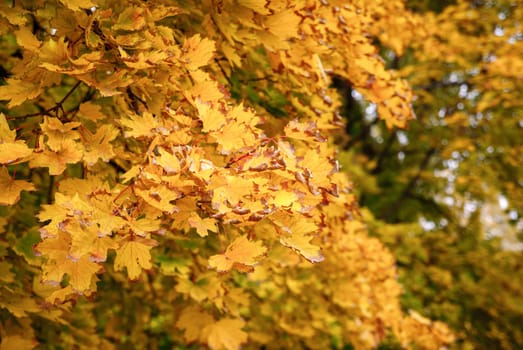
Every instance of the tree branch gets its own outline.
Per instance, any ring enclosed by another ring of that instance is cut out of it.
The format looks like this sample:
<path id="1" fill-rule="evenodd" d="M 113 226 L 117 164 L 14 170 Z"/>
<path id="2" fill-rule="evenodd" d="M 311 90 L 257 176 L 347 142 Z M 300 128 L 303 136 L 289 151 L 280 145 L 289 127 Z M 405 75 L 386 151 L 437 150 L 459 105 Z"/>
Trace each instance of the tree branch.
<path id="1" fill-rule="evenodd" d="M 409 181 L 402 191 L 398 198 L 386 209 L 383 216 L 387 222 L 392 219 L 392 213 L 398 209 L 406 198 L 410 195 L 412 190 L 417 182 L 421 176 L 422 172 L 428 167 L 430 159 L 435 153 L 436 149 L 435 147 L 431 147 L 426 151 L 425 155 L 420 164 L 416 173 Z"/>
<path id="2" fill-rule="evenodd" d="M 394 131 L 395 132 L 390 132 L 386 142 L 383 148 L 379 154 L 377 159 L 376 166 L 371 170 L 371 174 L 376 175 L 374 174 L 378 174 L 381 170 L 389 150 L 393 144 L 394 141 L 396 136 L 396 132 Z"/>
<path id="3" fill-rule="evenodd" d="M 15 117 L 8 117 L 5 119 L 16 119 L 16 120 L 39 116 L 47 115 L 50 116 L 52 112 L 56 112 L 58 110 L 62 110 L 63 112 L 63 105 L 65 102 L 77 88 L 81 85 L 82 81 L 78 81 L 64 97 L 52 107 L 43 111 L 24 115 Z"/>

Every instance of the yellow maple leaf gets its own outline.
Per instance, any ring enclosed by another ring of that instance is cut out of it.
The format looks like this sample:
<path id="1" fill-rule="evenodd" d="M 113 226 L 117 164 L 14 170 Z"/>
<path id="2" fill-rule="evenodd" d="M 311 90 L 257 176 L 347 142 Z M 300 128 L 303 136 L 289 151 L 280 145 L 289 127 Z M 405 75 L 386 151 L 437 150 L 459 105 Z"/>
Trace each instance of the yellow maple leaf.
<path id="1" fill-rule="evenodd" d="M 193 139 L 190 133 L 187 129 L 181 129 L 183 130 L 178 130 L 170 132 L 170 133 L 167 137 L 167 141 L 173 144 L 174 145 L 185 145 L 189 144 L 192 140 Z"/>
<path id="2" fill-rule="evenodd" d="M 121 12 L 117 20 L 117 22 L 113 27 L 113 29 L 118 30 L 123 30 L 134 31 L 142 29 L 146 24 L 146 20 L 144 14 L 144 8 L 138 7 L 128 7 L 122 12 Z"/>
<path id="3" fill-rule="evenodd" d="M 18 30 L 14 32 L 16 37 L 17 43 L 22 47 L 31 51 L 35 51 L 36 50 L 40 47 L 41 43 L 35 36 L 32 32 L 28 27 L 24 26 L 25 27 L 22 27 Z"/>
<path id="4" fill-rule="evenodd" d="M 203 125 L 202 131 L 206 132 L 218 130 L 224 125 L 226 121 L 224 115 L 215 109 L 211 108 L 210 104 L 203 102 L 197 97 L 195 103 L 198 110 L 198 118 L 202 121 Z"/>
<path id="5" fill-rule="evenodd" d="M 125 241 L 116 251 L 116 257 L 114 263 L 115 270 L 122 270 L 126 267 L 129 278 L 133 280 L 139 277 L 143 269 L 151 269 L 152 267 L 150 249 L 158 244 L 156 241 L 149 239 L 138 238 L 132 241 Z"/>
<path id="6" fill-rule="evenodd" d="M 307 234 L 315 232 L 319 229 L 316 223 L 305 217 L 301 216 L 293 216 L 288 214 L 284 212 L 278 212 L 270 216 L 271 221 L 275 224 L 282 230 L 284 234 Z"/>
<path id="7" fill-rule="evenodd" d="M 102 107 L 99 105 L 95 104 L 92 102 L 85 102 L 80 105 L 78 112 L 78 116 L 81 118 L 92 121 L 97 122 L 97 121 L 105 119 L 106 117 L 102 111 Z"/>
<path id="8" fill-rule="evenodd" d="M 30 339 L 24 335 L 7 335 L 3 336 L 0 344 L 0 350 L 10 350 L 14 349 L 21 350 L 30 350 L 35 348 L 38 343 L 34 339 Z"/>
<path id="9" fill-rule="evenodd" d="M 246 322 L 240 319 L 225 318 L 209 325 L 202 330 L 202 337 L 206 339 L 209 347 L 213 350 L 220 350 L 224 349 L 229 350 L 235 350 L 239 349 L 241 345 L 247 341 L 248 337 L 247 333 L 242 330 Z"/>
<path id="10" fill-rule="evenodd" d="M 3 86 L 0 86 L 0 100 L 10 100 L 8 107 L 11 108 L 19 105 L 26 101 L 34 98 L 40 95 L 42 91 L 42 87 L 37 84 L 23 80 L 11 78 L 12 79 L 6 79 L 7 84 Z"/>
<path id="11" fill-rule="evenodd" d="M 244 107 L 242 102 L 240 104 L 231 109 L 227 113 L 227 118 L 234 120 L 240 123 L 244 124 L 249 128 L 253 129 L 256 125 L 260 123 L 260 118 L 255 114 L 254 110 Z"/>
<path id="12" fill-rule="evenodd" d="M 210 315 L 206 313 L 201 311 L 198 307 L 191 306 L 184 309 L 181 314 L 175 326 L 184 330 L 184 337 L 187 342 L 191 342 L 199 340 L 203 329 L 209 325 L 213 324 L 215 322 L 214 318 Z"/>
<path id="13" fill-rule="evenodd" d="M 246 236 L 240 236 L 233 241 L 227 248 L 224 254 L 215 255 L 210 257 L 209 262 L 209 266 L 216 269 L 221 272 L 229 271 L 232 267 L 242 270 L 248 270 L 258 263 L 259 258 L 268 250 L 263 246 L 261 242 L 257 242 L 249 241 Z"/>
<path id="14" fill-rule="evenodd" d="M 78 11 L 82 9 L 87 9 L 97 5 L 96 4 L 90 0 L 60 0 L 61 4 L 62 3 L 68 8 L 74 11 Z"/>
<path id="15" fill-rule="evenodd" d="M 11 178 L 7 169 L 7 168 L 2 166 L 0 169 L 0 205 L 12 205 L 16 203 L 20 198 L 20 192 L 24 190 L 27 191 L 31 191 L 35 190 L 34 185 L 26 181 L 22 180 L 15 180 Z"/>
<path id="16" fill-rule="evenodd" d="M 65 274 L 69 275 L 69 285 L 77 292 L 84 292 L 90 290 L 94 275 L 101 270 L 101 266 L 96 263 L 91 261 L 89 256 L 85 255 L 78 259 L 73 259 L 68 256 L 68 248 L 58 242 L 54 239 L 52 240 L 56 247 L 57 251 L 53 252 L 48 249 L 51 245 L 47 243 L 49 239 L 38 245 L 38 250 L 44 252 L 50 257 L 48 262 L 42 268 L 43 273 L 42 282 L 50 282 L 56 285 L 62 281 Z"/>
<path id="17" fill-rule="evenodd" d="M 197 233 L 202 237 L 206 237 L 208 235 L 208 231 L 217 232 L 217 220 L 212 218 L 202 218 L 197 214 L 193 212 L 190 218 L 188 218 L 188 222 L 191 227 L 196 229 Z"/>
<path id="18" fill-rule="evenodd" d="M 206 299 L 211 300 L 215 300 L 219 295 L 223 295 L 224 292 L 220 281 L 217 277 L 216 273 L 212 271 L 202 274 L 197 277 L 195 281 L 190 280 L 185 277 L 179 279 L 177 284 L 175 288 L 178 293 L 185 294 L 189 296 L 194 300 L 199 303 Z"/>
<path id="19" fill-rule="evenodd" d="M 315 122 L 300 122 L 296 120 L 292 120 L 284 127 L 285 135 L 290 138 L 297 139 L 307 141 L 317 141 L 321 140 L 321 136 L 319 135 L 319 131 Z"/>
<path id="20" fill-rule="evenodd" d="M 299 24 L 302 18 L 296 14 L 293 9 L 288 9 L 268 17 L 265 24 L 270 32 L 275 35 L 282 40 L 290 39 L 298 35 Z"/>
<path id="21" fill-rule="evenodd" d="M 256 142 L 256 134 L 254 134 L 252 130 L 242 123 L 232 122 L 225 125 L 220 131 L 213 134 L 219 146 L 220 153 L 225 154 L 229 154 L 236 150 L 240 150 L 247 147 L 254 146 Z"/>
<path id="22" fill-rule="evenodd" d="M 116 231 L 121 228 L 126 224 L 126 221 L 122 218 L 113 214 L 108 208 L 105 210 L 101 210 L 97 208 L 93 208 L 92 214 L 91 215 L 93 222 L 96 222 L 99 237 L 109 235 L 114 231 Z"/>
<path id="23" fill-rule="evenodd" d="M 24 141 L 15 141 L 17 142 L 0 143 L 0 164 L 12 164 L 25 161 L 32 153 L 32 150 L 26 145 Z"/>
<path id="24" fill-rule="evenodd" d="M 50 303 L 56 304 L 60 303 L 64 301 L 69 297 L 76 294 L 71 285 L 69 285 L 63 288 L 57 289 L 55 287 L 50 286 L 52 287 L 50 288 L 55 289 L 49 294 L 45 297 L 45 300 Z"/>
<path id="25" fill-rule="evenodd" d="M 215 42 L 206 38 L 202 39 L 200 35 L 196 34 L 186 40 L 182 48 L 182 53 L 181 60 L 185 63 L 188 70 L 193 70 L 197 69 L 202 66 L 207 64 L 214 54 L 215 48 Z"/>
<path id="26" fill-rule="evenodd" d="M 124 132 L 125 137 L 133 137 L 137 138 L 142 137 L 150 137 L 154 135 L 153 130 L 159 125 L 156 119 L 150 112 L 144 112 L 142 116 L 134 115 L 128 116 L 130 117 L 120 119 L 120 123 L 131 130 Z"/>
<path id="27" fill-rule="evenodd" d="M 185 11 L 178 7 L 172 6 L 154 5 L 156 6 L 152 8 L 151 12 L 151 16 L 154 21 L 158 21 L 164 18 L 178 15 L 184 13 Z"/>
<path id="28" fill-rule="evenodd" d="M 78 222 L 74 221 L 67 224 L 67 231 L 72 235 L 71 245 L 69 251 L 69 255 L 73 258 L 78 258 L 89 253 L 95 240 L 98 237 L 96 228 L 92 226 L 83 226 Z"/>
<path id="29" fill-rule="evenodd" d="M 313 263 L 322 262 L 324 259 L 319 247 L 310 243 L 310 241 L 313 237 L 298 233 L 296 233 L 288 237 L 281 237 L 280 240 L 281 244 L 287 247 L 289 247 L 295 250 L 308 260 Z"/>
<path id="30" fill-rule="evenodd" d="M 223 98 L 225 94 L 221 91 L 217 82 L 211 78 L 209 74 L 201 70 L 197 70 L 190 72 L 190 74 L 195 83 L 189 90 L 183 91 L 185 97 L 194 105 L 194 101 L 199 97 L 201 101 L 208 102 L 217 102 Z"/>
<path id="31" fill-rule="evenodd" d="M 80 138 L 79 132 L 74 129 L 81 125 L 81 123 L 77 122 L 62 123 L 59 119 L 55 118 L 51 118 L 46 116 L 43 121 L 40 125 L 43 132 L 47 139 L 46 143 L 52 150 L 57 151 L 61 149 L 63 141 L 72 140 L 76 140 Z"/>
<path id="32" fill-rule="evenodd" d="M 135 188 L 135 193 L 147 202 L 147 203 L 160 210 L 172 214 L 177 210 L 176 206 L 171 202 L 181 197 L 182 195 L 181 193 L 170 189 L 164 185 L 160 185 L 158 186 L 152 186 L 146 189 Z"/>
<path id="33" fill-rule="evenodd" d="M 327 158 L 313 151 L 308 151 L 305 155 L 302 161 L 299 163 L 302 168 L 304 168 L 306 175 L 309 179 L 309 182 L 321 187 L 328 188 L 332 185 L 329 176 L 330 174 L 334 173 L 335 167 Z"/>
<path id="34" fill-rule="evenodd" d="M 68 164 L 76 163 L 82 159 L 83 153 L 83 145 L 72 140 L 63 140 L 58 150 L 45 150 L 41 153 L 35 153 L 29 164 L 31 168 L 40 167 L 49 167 L 49 174 L 54 175 L 59 175 L 64 172 Z"/>
<path id="35" fill-rule="evenodd" d="M 51 37 L 47 40 L 43 42 L 43 44 L 38 52 L 38 57 L 41 62 L 47 62 L 58 65 L 60 66 L 66 62 L 69 56 L 68 41 L 66 44 L 66 37 L 62 36 L 57 40 Z"/>
<path id="36" fill-rule="evenodd" d="M 9 291 L 9 287 L 2 290 L 2 297 L 0 301 L 0 307 L 6 308 L 13 315 L 19 318 L 26 317 L 28 316 L 28 313 L 39 312 L 39 307 L 35 300 L 13 292 Z"/>
<path id="37" fill-rule="evenodd" d="M 112 145 L 109 143 L 112 141 L 118 136 L 119 132 L 116 128 L 111 125 L 105 124 L 98 128 L 98 130 L 94 134 L 86 129 L 83 130 L 83 139 L 85 147 L 84 158 L 88 165 L 94 165 L 99 158 L 106 162 L 110 160 L 115 154 Z"/>
<path id="38" fill-rule="evenodd" d="M 15 141 L 16 137 L 16 132 L 15 130 L 11 130 L 9 126 L 6 118 L 4 114 L 0 112 L 0 143 L 4 143 L 11 142 Z"/>
<path id="39" fill-rule="evenodd" d="M 83 75 L 76 77 L 87 85 L 96 89 L 99 91 L 101 95 L 106 97 L 111 96 L 122 94 L 121 88 L 126 87 L 133 83 L 133 81 L 128 71 L 123 69 L 122 70 L 118 70 L 109 74 L 102 80 L 97 78 L 93 75 Z"/>
<path id="40" fill-rule="evenodd" d="M 162 148 L 158 148 L 159 156 L 155 156 L 153 159 L 153 164 L 159 164 L 164 169 L 167 174 L 174 174 L 179 173 L 181 168 L 180 165 L 180 160 L 173 154 L 167 151 Z"/>
<path id="41" fill-rule="evenodd" d="M 239 0 L 239 4 L 248 8 L 254 11 L 263 15 L 268 15 L 272 12 L 267 8 L 268 2 L 267 0 Z"/>
<path id="42" fill-rule="evenodd" d="M 76 291 L 83 292 L 89 290 L 93 279 L 95 274 L 101 270 L 101 266 L 96 263 L 91 261 L 89 255 L 83 255 L 80 259 L 76 260 L 66 259 L 64 266 L 66 268 L 66 272 L 69 276 L 69 282 L 72 288 Z"/>
<path id="43" fill-rule="evenodd" d="M 103 262 L 107 260 L 107 253 L 109 249 L 117 249 L 118 245 L 113 238 L 105 236 L 103 237 L 98 237 L 91 243 L 90 252 L 90 258 L 95 262 Z"/>
<path id="44" fill-rule="evenodd" d="M 158 231 L 162 222 L 159 219 L 161 213 L 156 209 L 150 206 L 148 209 L 144 209 L 141 216 L 135 218 L 123 213 L 125 218 L 125 222 L 133 233 L 137 235 L 142 237 L 146 236 L 152 232 Z"/>
<path id="45" fill-rule="evenodd" d="M 274 197 L 272 203 L 279 207 L 292 207 L 294 203 L 298 200 L 296 193 L 284 190 L 278 190 L 274 195 Z"/>
<path id="46" fill-rule="evenodd" d="M 93 71 L 97 68 L 95 64 L 91 62 L 91 63 L 82 66 L 76 67 L 78 66 L 70 66 L 66 67 L 59 65 L 52 64 L 47 62 L 43 62 L 38 66 L 51 72 L 68 74 L 69 75 L 82 75 Z"/>
<path id="47" fill-rule="evenodd" d="M 56 260 L 63 260 L 67 255 L 69 250 L 69 246 L 71 241 L 71 236 L 63 231 L 58 231 L 57 235 L 53 237 L 48 237 L 41 242 L 36 245 L 34 249 L 36 256 L 43 255 L 48 256 L 49 261 Z"/>

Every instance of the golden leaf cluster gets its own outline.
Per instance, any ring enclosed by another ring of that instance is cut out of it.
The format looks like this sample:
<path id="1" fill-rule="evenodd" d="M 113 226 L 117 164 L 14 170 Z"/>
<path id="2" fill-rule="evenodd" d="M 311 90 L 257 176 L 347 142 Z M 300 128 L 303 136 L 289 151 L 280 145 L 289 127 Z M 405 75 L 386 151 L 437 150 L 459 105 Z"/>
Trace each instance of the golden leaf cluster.
<path id="1" fill-rule="evenodd" d="M 95 0 L 0 4 L 0 34 L 10 46 L 0 56 L 10 74 L 0 89 L 0 100 L 8 101 L 0 120 L 0 204 L 8 207 L 15 221 L 22 190 L 42 197 L 38 212 L 40 241 L 33 248 L 39 259 L 27 256 L 34 283 L 20 295 L 33 294 L 35 298 L 0 301 L 21 327 L 1 324 L 2 346 L 28 347 L 18 328 L 31 329 L 26 312 L 72 326 L 79 313 L 94 321 L 94 312 L 81 300 L 99 298 L 104 321 L 97 332 L 77 335 L 65 342 L 111 349 L 124 336 L 114 317 L 122 290 L 134 304 L 139 323 L 167 330 L 174 341 L 203 343 L 213 349 L 236 349 L 240 346 L 290 348 L 305 344 L 311 348 L 327 348 L 333 339 L 363 349 L 376 347 L 391 331 L 407 346 L 421 335 L 445 345 L 453 340 L 444 325 L 432 326 L 403 315 L 399 303 L 400 289 L 392 256 L 376 239 L 369 238 L 358 214 L 350 183 L 338 168 L 331 133 L 341 125 L 337 110 L 341 100 L 330 86 L 333 73 L 351 82 L 366 98 L 375 103 L 387 125 L 404 127 L 413 116 L 410 106 L 412 95 L 405 82 L 386 69 L 370 37 L 375 7 L 371 2 L 351 1 L 347 4 L 326 1 L 240 0 L 185 2 Z M 247 101 L 241 104 L 229 97 L 233 71 L 245 70 L 260 80 L 260 88 L 271 85 L 288 100 L 286 120 L 277 120 L 269 111 Z M 151 341 L 128 329 L 135 345 Z M 153 318 L 143 308 L 154 308 L 163 318 Z M 26 178 L 16 180 L 15 167 L 19 166 Z M 143 287 L 135 289 L 129 280 L 142 280 Z"/>

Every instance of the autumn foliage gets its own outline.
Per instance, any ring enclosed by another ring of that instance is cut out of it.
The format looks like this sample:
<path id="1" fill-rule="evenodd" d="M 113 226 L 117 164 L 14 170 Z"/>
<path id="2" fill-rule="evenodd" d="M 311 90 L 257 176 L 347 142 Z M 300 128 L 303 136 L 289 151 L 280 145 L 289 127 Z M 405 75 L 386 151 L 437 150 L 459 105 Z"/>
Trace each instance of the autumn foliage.
<path id="1" fill-rule="evenodd" d="M 375 105 L 388 128 L 405 127 L 414 116 L 411 107 L 412 93 L 407 83 L 384 65 L 373 37 L 401 54 L 406 46 L 390 28 L 414 28 L 421 23 L 404 8 L 402 1 L 297 1 L 233 0 L 196 2 L 174 1 L 17 1 L 0 5 L 1 60 L 5 82 L 0 88 L 0 234 L 0 323 L 1 349 L 61 346 L 65 348 L 170 348 L 182 344 L 205 345 L 212 349 L 261 348 L 339 348 L 349 343 L 356 349 L 374 348 L 392 338 L 404 347 L 436 349 L 452 342 L 454 337 L 445 324 L 427 319 L 414 311 L 401 311 L 395 259 L 377 238 L 368 237 L 349 179 L 339 170 L 335 140 L 343 123 L 338 111 L 342 100 L 332 85 L 333 76 L 344 80 Z"/>

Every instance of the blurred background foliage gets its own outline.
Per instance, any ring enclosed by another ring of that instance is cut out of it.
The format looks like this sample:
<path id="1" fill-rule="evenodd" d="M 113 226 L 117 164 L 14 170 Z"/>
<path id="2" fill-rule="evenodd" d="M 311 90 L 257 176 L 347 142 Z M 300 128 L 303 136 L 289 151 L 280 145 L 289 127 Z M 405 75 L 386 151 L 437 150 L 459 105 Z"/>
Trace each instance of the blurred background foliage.
<path id="1" fill-rule="evenodd" d="M 382 45 L 382 57 L 410 83 L 416 96 L 413 106 L 418 119 L 410 123 L 407 130 L 388 130 L 377 117 L 375 106 L 365 101 L 358 92 L 343 80 L 335 80 L 335 85 L 344 96 L 343 115 L 347 118 L 346 135 L 340 136 L 342 167 L 354 181 L 362 209 L 371 233 L 379 237 L 395 253 L 405 291 L 402 301 L 405 308 L 416 310 L 429 317 L 447 322 L 459 334 L 455 349 L 523 349 L 523 285 L 521 236 L 523 229 L 523 137 L 522 94 L 523 34 L 521 30 L 523 10 L 521 1 L 451 1 L 409 0 L 406 5 L 419 16 L 424 24 L 399 53 Z"/>

